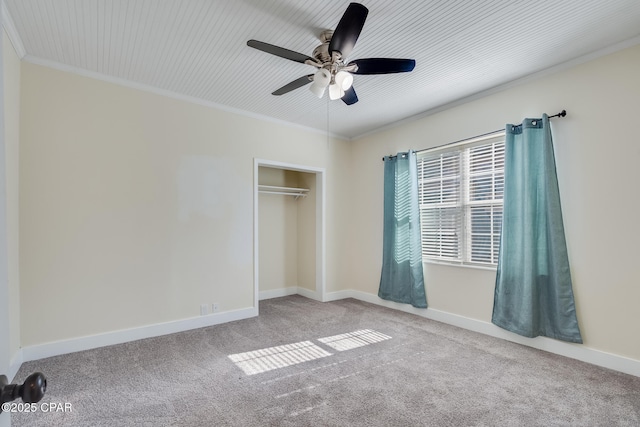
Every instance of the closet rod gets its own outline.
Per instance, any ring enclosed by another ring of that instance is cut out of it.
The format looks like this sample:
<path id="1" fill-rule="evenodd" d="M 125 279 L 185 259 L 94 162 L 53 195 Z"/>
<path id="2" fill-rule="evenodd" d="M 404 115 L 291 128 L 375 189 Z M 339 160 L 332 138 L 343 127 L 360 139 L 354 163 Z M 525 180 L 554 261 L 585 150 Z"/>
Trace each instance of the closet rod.
<path id="1" fill-rule="evenodd" d="M 493 131 L 470 138 L 467 138 L 457 141 L 444 144 L 437 146 L 432 147 L 425 149 L 415 151 L 418 153 L 424 151 L 436 149 L 448 146 L 450 145 L 459 144 L 468 140 L 480 138 L 494 134 L 505 131 L 502 129 Z M 557 117 L 564 118 L 567 114 L 566 110 L 563 109 L 562 111 L 554 115 L 548 116 L 549 119 Z M 387 157 L 392 158 L 397 157 L 397 155 L 391 155 L 382 158 L 383 162 Z"/>
<path id="2" fill-rule="evenodd" d="M 297 197 L 295 198 L 302 197 L 307 197 L 307 195 L 303 193 L 284 192 L 270 191 L 259 191 L 259 193 L 267 194 L 282 195 L 287 195 Z"/>

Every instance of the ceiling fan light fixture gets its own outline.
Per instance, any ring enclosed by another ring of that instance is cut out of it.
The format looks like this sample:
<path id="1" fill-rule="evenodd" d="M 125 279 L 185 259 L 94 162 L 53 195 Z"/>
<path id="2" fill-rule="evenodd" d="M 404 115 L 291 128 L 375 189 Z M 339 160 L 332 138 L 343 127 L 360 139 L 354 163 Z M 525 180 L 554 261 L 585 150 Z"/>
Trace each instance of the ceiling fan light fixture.
<path id="1" fill-rule="evenodd" d="M 353 83 L 353 75 L 348 72 L 344 71 L 338 71 L 340 72 L 336 73 L 335 80 L 336 84 L 338 84 L 342 89 L 344 91 L 348 90 L 352 85 Z"/>
<path id="2" fill-rule="evenodd" d="M 329 86 L 329 96 L 331 100 L 336 100 L 342 98 L 345 94 L 345 92 L 339 84 L 335 83 Z"/>
<path id="3" fill-rule="evenodd" d="M 415 68 L 415 59 L 383 58 L 363 58 L 345 63 L 356 43 L 364 26 L 368 13 L 367 7 L 353 1 L 348 6 L 334 30 L 324 30 L 320 36 L 321 45 L 316 47 L 311 56 L 267 43 L 252 39 L 246 42 L 249 47 L 295 62 L 312 66 L 318 68 L 316 72 L 299 78 L 290 82 L 271 93 L 278 96 L 295 90 L 312 82 L 309 88 L 318 98 L 322 98 L 328 86 L 330 100 L 340 99 L 347 105 L 352 105 L 359 100 L 353 85 L 354 75 L 372 75 L 402 73 L 410 72 Z"/>
<path id="4" fill-rule="evenodd" d="M 331 80 L 331 74 L 327 69 L 321 68 L 314 75 L 313 82 L 309 88 L 310 91 L 315 94 L 318 98 L 322 98 L 324 94 L 326 88 L 329 84 Z"/>

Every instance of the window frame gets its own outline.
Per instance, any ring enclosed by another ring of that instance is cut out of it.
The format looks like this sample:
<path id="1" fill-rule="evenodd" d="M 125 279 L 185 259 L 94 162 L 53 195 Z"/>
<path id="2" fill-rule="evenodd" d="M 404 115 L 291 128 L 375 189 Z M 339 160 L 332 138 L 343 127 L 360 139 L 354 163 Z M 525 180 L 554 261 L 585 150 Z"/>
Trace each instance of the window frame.
<path id="1" fill-rule="evenodd" d="M 427 255 L 424 241 L 422 248 L 422 258 L 423 262 L 493 270 L 497 268 L 500 234 L 500 229 L 496 230 L 495 215 L 499 215 L 499 223 L 501 227 L 502 217 L 504 178 L 504 153 L 505 131 L 501 130 L 477 137 L 417 152 L 418 167 L 420 171 L 420 163 L 423 159 L 451 153 L 458 153 L 459 159 L 459 196 L 455 206 L 460 210 L 456 219 L 459 223 L 459 236 L 457 240 L 458 250 L 458 258 L 454 259 Z M 472 261 L 473 228 L 471 223 L 472 219 L 471 214 L 473 206 L 480 207 L 485 206 L 490 208 L 490 216 L 489 251 L 491 255 L 491 262 Z M 489 151 L 492 157 L 491 168 L 482 172 L 474 172 L 470 171 L 471 149 L 489 145 L 498 144 Z M 490 175 L 492 184 L 491 189 L 492 198 L 483 200 L 471 200 L 471 178 L 476 178 Z M 421 233 L 422 238 L 430 233 L 424 229 L 426 221 L 423 216 L 426 209 L 437 209 L 434 203 L 428 208 L 421 202 L 426 199 L 422 186 L 426 178 L 420 175 L 418 184 L 420 201 Z M 495 207 L 500 207 L 497 213 Z"/>

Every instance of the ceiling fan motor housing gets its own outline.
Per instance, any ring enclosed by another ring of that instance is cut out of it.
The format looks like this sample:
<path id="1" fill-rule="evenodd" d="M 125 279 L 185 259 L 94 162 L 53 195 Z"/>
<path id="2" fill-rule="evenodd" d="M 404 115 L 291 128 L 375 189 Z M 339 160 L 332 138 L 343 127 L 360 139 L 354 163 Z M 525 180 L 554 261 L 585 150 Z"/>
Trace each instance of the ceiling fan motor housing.
<path id="1" fill-rule="evenodd" d="M 322 44 L 316 47 L 313 52 L 312 56 L 316 59 L 321 63 L 324 64 L 331 61 L 331 55 L 329 52 L 329 45 L 333 35 L 334 31 L 328 29 L 321 32 L 319 38 Z"/>
<path id="2" fill-rule="evenodd" d="M 324 64 L 331 61 L 331 57 L 328 50 L 329 42 L 326 42 L 316 47 L 313 52 L 312 56 L 316 59 L 321 63 Z"/>
<path id="3" fill-rule="evenodd" d="M 325 29 L 327 30 L 322 31 L 319 37 L 321 42 L 324 43 L 328 43 L 331 41 L 334 31 L 330 29 Z"/>
<path id="4" fill-rule="evenodd" d="M 331 74 L 332 78 L 330 83 L 334 83 L 334 78 L 337 72 L 345 67 L 340 53 L 334 50 L 333 54 L 329 52 L 329 47 L 334 31 L 332 30 L 325 30 L 320 34 L 319 38 L 322 43 L 314 49 L 312 56 L 322 65 L 321 68 L 327 69 Z M 350 69 L 349 71 L 354 71 Z"/>

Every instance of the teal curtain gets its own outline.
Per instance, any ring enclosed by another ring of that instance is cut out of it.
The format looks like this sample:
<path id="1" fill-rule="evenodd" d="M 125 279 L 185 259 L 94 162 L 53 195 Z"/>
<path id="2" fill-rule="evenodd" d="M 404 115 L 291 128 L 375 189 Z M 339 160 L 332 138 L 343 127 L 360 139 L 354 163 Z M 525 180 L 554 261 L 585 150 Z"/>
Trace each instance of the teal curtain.
<path id="1" fill-rule="evenodd" d="M 427 308 L 422 262 L 417 170 L 417 160 L 414 150 L 394 156 L 384 157 L 384 213 L 383 236 L 383 261 L 380 285 L 378 294 L 380 298 L 401 303 L 407 303 L 419 308 Z"/>
<path id="2" fill-rule="evenodd" d="M 544 114 L 542 119 L 525 119 L 521 125 L 506 125 L 504 208 L 492 322 L 509 331 L 528 337 L 545 336 L 569 342 L 582 343 L 575 307 L 560 201 L 552 139 L 548 116 Z"/>

